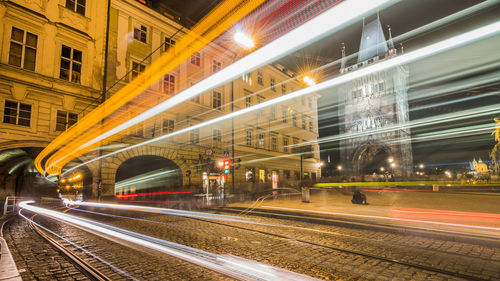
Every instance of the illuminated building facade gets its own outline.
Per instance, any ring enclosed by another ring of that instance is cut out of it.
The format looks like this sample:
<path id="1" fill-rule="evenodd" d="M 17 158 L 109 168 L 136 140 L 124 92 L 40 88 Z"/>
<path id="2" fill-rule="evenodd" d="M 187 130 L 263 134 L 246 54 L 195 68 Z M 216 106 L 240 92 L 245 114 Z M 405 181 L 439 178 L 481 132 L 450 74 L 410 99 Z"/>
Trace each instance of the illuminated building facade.
<path id="1" fill-rule="evenodd" d="M 341 128 L 340 133 L 344 136 L 340 142 L 341 163 L 345 168 L 345 173 L 355 175 L 366 175 L 374 173 L 392 172 L 397 176 L 407 176 L 411 174 L 413 164 L 410 131 L 408 125 L 409 117 L 407 91 L 409 71 L 407 66 L 399 66 L 394 68 L 371 74 L 347 83 L 338 88 L 338 92 L 340 108 L 339 113 Z M 386 41 L 379 17 L 377 19 L 363 26 L 363 30 L 357 64 L 346 67 L 344 60 L 342 63 L 341 74 L 396 56 L 396 50 L 393 44 L 391 34 L 388 41 Z"/>
<path id="2" fill-rule="evenodd" d="M 296 100 L 257 110 L 241 117 L 219 123 L 174 136 L 168 139 L 112 156 L 102 161 L 102 186 L 104 195 L 132 192 L 122 189 L 115 189 L 115 183 L 124 181 L 120 172 L 123 163 L 153 155 L 172 161 L 170 167 L 177 170 L 179 183 L 185 189 L 199 190 L 202 184 L 203 173 L 218 173 L 216 164 L 223 159 L 234 159 L 233 168 L 226 180 L 226 190 L 230 192 L 253 191 L 274 186 L 297 186 L 300 179 L 300 156 L 296 153 L 300 145 L 306 143 L 313 153 L 302 160 L 303 179 L 310 180 L 320 177 L 319 156 L 317 117 L 317 95 L 311 95 Z M 296 75 L 279 64 L 265 66 L 246 74 L 230 83 L 220 86 L 138 125 L 116 142 L 134 144 L 203 122 L 289 93 L 306 86 L 297 80 L 286 81 Z M 176 48 L 176 43 L 188 29 L 181 24 L 177 17 L 151 9 L 137 1 L 113 0 L 110 15 L 110 37 L 108 61 L 108 85 L 117 84 L 108 91 L 110 96 L 129 82 L 169 48 Z M 221 44 L 210 43 L 148 89 L 149 93 L 163 100 L 176 94 L 227 66 L 237 59 L 237 51 L 229 50 Z M 242 48 L 232 44 L 232 48 Z"/>
<path id="3" fill-rule="evenodd" d="M 34 156 L 51 141 L 94 107 L 93 101 L 101 95 L 104 56 L 103 51 L 106 18 L 101 13 L 106 10 L 105 1 L 41 0 L 0 1 L 0 198 L 2 193 L 14 195 L 16 180 L 25 167 L 31 163 Z"/>

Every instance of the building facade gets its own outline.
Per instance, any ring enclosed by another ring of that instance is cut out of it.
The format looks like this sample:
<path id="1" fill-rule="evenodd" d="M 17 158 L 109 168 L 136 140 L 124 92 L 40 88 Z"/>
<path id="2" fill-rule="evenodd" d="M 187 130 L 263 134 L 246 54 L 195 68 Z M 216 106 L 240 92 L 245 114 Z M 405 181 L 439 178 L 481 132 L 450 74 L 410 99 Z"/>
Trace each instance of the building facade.
<path id="1" fill-rule="evenodd" d="M 6 155 L 0 162 L 0 189 L 13 196 L 17 176 L 30 162 L 26 158 L 33 157 L 53 139 L 96 106 L 94 102 L 101 94 L 104 57 L 105 19 L 100 12 L 106 10 L 105 1 L 55 0 L 14 0 L 0 1 L 0 151 Z"/>

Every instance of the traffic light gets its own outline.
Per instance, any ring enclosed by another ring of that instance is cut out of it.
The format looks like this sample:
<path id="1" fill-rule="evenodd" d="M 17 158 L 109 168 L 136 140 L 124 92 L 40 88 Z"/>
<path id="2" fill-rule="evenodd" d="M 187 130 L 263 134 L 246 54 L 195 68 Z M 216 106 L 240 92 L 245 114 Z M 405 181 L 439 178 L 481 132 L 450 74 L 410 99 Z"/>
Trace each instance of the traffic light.
<path id="1" fill-rule="evenodd" d="M 230 172 L 230 164 L 231 164 L 230 160 L 224 160 L 224 172 L 225 174 L 229 174 Z"/>
<path id="2" fill-rule="evenodd" d="M 186 174 L 186 177 L 190 177 L 191 175 L 191 170 L 187 170 L 185 174 Z"/>

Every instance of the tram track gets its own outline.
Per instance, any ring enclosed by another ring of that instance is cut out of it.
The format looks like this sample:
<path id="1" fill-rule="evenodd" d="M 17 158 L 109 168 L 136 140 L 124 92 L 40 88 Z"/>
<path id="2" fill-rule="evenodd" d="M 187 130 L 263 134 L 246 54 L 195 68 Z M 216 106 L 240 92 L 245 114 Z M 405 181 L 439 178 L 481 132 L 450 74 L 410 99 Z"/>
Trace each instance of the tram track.
<path id="1" fill-rule="evenodd" d="M 67 260 L 74 265 L 77 269 L 91 280 L 96 281 L 110 281 L 114 279 L 109 278 L 104 274 L 94 267 L 88 262 L 79 257 L 73 253 L 68 249 L 58 242 L 53 238 L 43 229 L 36 223 L 34 222 L 34 218 L 36 215 L 35 213 L 28 221 L 29 227 L 55 249 Z"/>
<path id="2" fill-rule="evenodd" d="M 437 267 L 430 266 L 413 262 L 401 260 L 401 259 L 387 257 L 352 249 L 319 243 L 308 240 L 281 234 L 274 233 L 267 231 L 249 228 L 248 227 L 238 226 L 222 222 L 188 216 L 186 219 L 191 219 L 240 230 L 248 231 L 261 234 L 279 239 L 284 239 L 305 244 L 316 247 L 320 247 L 329 250 L 348 254 L 358 256 L 365 258 L 402 266 L 414 268 L 420 270 L 467 280 L 492 280 L 494 279 L 484 278 L 468 274 L 461 273 L 457 271 L 453 271 Z M 442 252 L 442 254 L 449 255 L 453 255 L 459 258 L 462 256 L 456 253 Z M 418 249 L 422 251 L 426 249 Z M 237 211 L 241 213 L 241 210 Z"/>

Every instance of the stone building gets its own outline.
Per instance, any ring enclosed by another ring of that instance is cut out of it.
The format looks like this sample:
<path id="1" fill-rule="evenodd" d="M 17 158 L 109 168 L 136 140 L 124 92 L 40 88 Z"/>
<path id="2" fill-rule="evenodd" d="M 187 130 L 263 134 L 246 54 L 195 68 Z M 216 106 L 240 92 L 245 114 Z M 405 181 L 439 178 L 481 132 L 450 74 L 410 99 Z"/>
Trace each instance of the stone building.
<path id="1" fill-rule="evenodd" d="M 95 106 L 94 100 L 101 95 L 104 55 L 103 57 L 106 19 L 101 12 L 106 10 L 105 1 L 57 0 L 13 0 L 0 2 L 0 161 L 0 195 L 15 195 L 15 186 L 22 184 L 20 177 L 41 149 Z"/>
<path id="2" fill-rule="evenodd" d="M 338 114 L 341 126 L 340 134 L 344 136 L 340 142 L 341 161 L 346 175 L 366 175 L 374 173 L 392 172 L 397 176 L 407 176 L 411 174 L 413 165 L 410 131 L 408 125 L 409 117 L 407 92 L 409 71 L 407 66 L 399 66 L 394 68 L 367 75 L 342 85 L 338 90 L 340 109 Z M 357 63 L 350 66 L 345 66 L 345 61 L 342 61 L 341 74 L 397 56 L 389 29 L 389 40 L 386 41 L 379 17 L 377 19 L 363 26 L 361 41 Z"/>
<path id="3" fill-rule="evenodd" d="M 128 192 L 118 188 L 114 189 L 115 183 L 132 175 L 124 172 L 124 166 L 139 173 L 141 162 L 154 156 L 161 164 L 177 171 L 176 179 L 180 185 L 195 191 L 201 188 L 203 173 L 219 172 L 213 165 L 225 159 L 234 160 L 234 167 L 226 180 L 226 186 L 230 192 L 249 191 L 271 187 L 272 180 L 276 185 L 296 186 L 300 177 L 300 156 L 295 152 L 301 143 L 312 142 L 313 155 L 302 161 L 303 178 L 311 180 L 320 177 L 319 160 L 319 147 L 316 142 L 318 136 L 317 119 L 317 95 L 310 95 L 301 99 L 258 110 L 239 118 L 208 126 L 114 156 L 102 161 L 102 181 L 104 194 Z M 285 82 L 296 74 L 277 64 L 262 67 L 215 89 L 210 90 L 196 98 L 159 115 L 137 126 L 116 143 L 137 143 L 212 119 L 300 89 L 305 86 L 296 80 Z M 114 0 L 112 4 L 110 20 L 110 36 L 108 73 L 109 85 L 116 84 L 109 94 L 116 92 L 166 50 L 173 47 L 186 30 L 173 16 L 147 7 L 136 1 Z M 221 44 L 211 43 L 148 89 L 163 98 L 167 98 L 209 76 L 238 59 L 236 51 L 228 49 Z"/>

